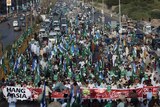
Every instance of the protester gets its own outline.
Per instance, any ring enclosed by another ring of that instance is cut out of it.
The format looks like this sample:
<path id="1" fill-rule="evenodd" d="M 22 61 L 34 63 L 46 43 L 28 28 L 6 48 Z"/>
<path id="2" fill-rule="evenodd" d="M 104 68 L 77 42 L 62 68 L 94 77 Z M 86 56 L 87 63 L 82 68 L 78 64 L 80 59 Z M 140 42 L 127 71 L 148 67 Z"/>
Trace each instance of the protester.
<path id="1" fill-rule="evenodd" d="M 80 107 L 80 96 L 81 98 L 80 93 L 80 88 L 76 82 L 75 81 L 71 87 L 71 89 L 70 93 L 71 91 L 70 96 L 70 103 L 71 101 L 70 106 L 75 107 Z"/>
<path id="2" fill-rule="evenodd" d="M 44 99 L 44 102 L 42 102 L 42 106 L 45 101 L 45 104 L 43 105 L 47 105 L 48 107 L 48 105 L 51 101 L 51 95 L 50 95 L 52 92 L 52 90 L 51 90 L 49 85 L 48 82 L 45 82 L 45 86 L 44 84 L 41 88 L 43 89 L 43 94 L 45 95 L 42 95 L 42 99 Z"/>
<path id="3" fill-rule="evenodd" d="M 9 64 L 11 69 L 11 74 L 7 76 L 6 82 L 11 82 L 15 81 L 13 86 L 21 86 L 21 83 L 28 88 L 32 88 L 36 87 L 43 88 L 43 81 L 49 81 L 46 84 L 46 98 L 49 98 L 49 94 L 53 91 L 61 92 L 65 90 L 70 90 L 70 101 L 72 106 L 76 101 L 79 105 L 81 102 L 80 96 L 81 98 L 80 88 L 107 88 L 108 86 L 112 89 L 131 89 L 142 88 L 146 86 L 160 86 L 160 67 L 159 56 L 155 53 L 151 44 L 146 44 L 145 40 L 137 38 L 136 31 L 132 31 L 128 30 L 124 35 L 116 31 L 116 29 L 110 29 L 106 34 L 102 33 L 100 26 L 90 20 L 91 16 L 85 11 L 83 5 L 82 8 L 78 7 L 67 13 L 66 18 L 68 21 L 69 29 L 70 29 L 69 33 L 58 35 L 52 38 L 56 41 L 52 43 L 51 38 L 41 38 L 38 35 L 37 39 L 33 38 L 30 42 L 27 48 L 24 53 L 17 54 L 16 49 L 12 49 L 12 52 L 9 56 Z M 130 106 L 138 107 L 140 102 L 138 99 L 137 91 L 133 90 L 129 96 L 131 97 Z M 124 102 L 126 100 L 125 96 L 121 95 L 122 99 L 118 100 L 118 107 L 125 106 Z M 146 97 L 148 102 L 152 101 L 153 94 L 150 89 Z M 143 102 L 142 106 L 146 106 L 146 102 Z M 49 83 L 51 84 L 51 88 L 49 88 Z M 15 80 L 18 77 L 19 81 Z"/>
<path id="4" fill-rule="evenodd" d="M 16 103 L 17 101 L 13 94 L 10 93 L 8 96 L 8 99 L 9 107 L 16 107 Z"/>
<path id="5" fill-rule="evenodd" d="M 152 90 L 150 88 L 148 93 L 147 91 L 147 99 L 149 102 L 152 98 L 153 94 L 152 95 Z"/>
<path id="6" fill-rule="evenodd" d="M 118 103 L 117 107 L 125 107 L 125 106 L 124 102 L 120 99 L 117 101 Z"/>
<path id="7" fill-rule="evenodd" d="M 147 100 L 148 99 L 144 99 L 142 105 L 141 103 L 141 107 L 148 107 Z"/>

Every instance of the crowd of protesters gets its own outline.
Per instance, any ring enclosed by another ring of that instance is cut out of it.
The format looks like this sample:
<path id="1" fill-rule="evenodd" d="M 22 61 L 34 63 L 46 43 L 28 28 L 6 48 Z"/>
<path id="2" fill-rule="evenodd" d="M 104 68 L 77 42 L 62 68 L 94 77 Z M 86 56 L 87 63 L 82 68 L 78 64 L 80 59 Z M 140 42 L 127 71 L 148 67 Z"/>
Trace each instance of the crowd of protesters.
<path id="1" fill-rule="evenodd" d="M 53 91 L 58 91 L 60 92 L 67 89 L 71 90 L 73 86 L 77 84 L 79 87 L 98 88 L 105 88 L 109 85 L 113 89 L 126 89 L 130 88 L 133 89 L 137 88 L 141 88 L 145 86 L 160 86 L 160 59 L 158 55 L 160 47 L 153 51 L 151 43 L 145 36 L 142 38 L 138 38 L 135 31 L 131 31 L 123 35 L 114 29 L 110 30 L 107 34 L 99 28 L 97 24 L 90 21 L 91 14 L 85 13 L 71 17 L 76 20 L 74 22 L 69 19 L 68 24 L 70 32 L 67 34 L 57 35 L 53 43 L 49 38 L 41 40 L 36 33 L 35 36 L 30 42 L 30 44 L 26 50 L 23 54 L 16 54 L 16 50 L 13 49 L 9 55 L 10 61 L 9 60 L 11 70 L 11 74 L 7 76 L 7 78 L 2 80 L 2 86 L 21 86 L 30 88 L 33 87 L 43 87 L 43 82 L 47 81 L 48 89 L 47 87 L 46 96 Z M 133 91 L 132 95 L 131 100 L 121 98 L 116 101 L 108 101 L 107 105 L 106 105 L 106 101 L 100 100 L 92 100 L 93 103 L 88 105 L 84 104 L 86 107 L 95 105 L 99 103 L 98 107 L 99 106 L 110 105 L 120 107 L 160 107 L 159 97 L 160 93 L 153 97 L 151 92 L 150 94 L 148 91 L 146 99 L 138 100 L 137 93 Z M 157 35 L 151 34 L 152 39 L 158 37 Z M 85 100 L 84 103 L 89 100 Z"/>

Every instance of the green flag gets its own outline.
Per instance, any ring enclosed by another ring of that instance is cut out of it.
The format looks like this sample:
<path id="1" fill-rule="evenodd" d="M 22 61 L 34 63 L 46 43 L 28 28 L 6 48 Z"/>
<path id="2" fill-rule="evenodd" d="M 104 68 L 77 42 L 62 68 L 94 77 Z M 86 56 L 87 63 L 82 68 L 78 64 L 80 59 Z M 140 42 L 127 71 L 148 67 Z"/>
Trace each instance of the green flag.
<path id="1" fill-rule="evenodd" d="M 90 77 L 92 78 L 96 77 L 91 73 L 90 72 Z"/>
<path id="2" fill-rule="evenodd" d="M 37 74 L 39 73 L 36 73 L 34 81 L 35 86 L 38 86 L 38 84 L 40 80 L 40 75 Z"/>
<path id="3" fill-rule="evenodd" d="M 108 102 L 105 106 L 106 107 L 112 107 L 112 103 Z"/>
<path id="4" fill-rule="evenodd" d="M 109 84 L 107 87 L 107 91 L 110 92 L 111 92 L 111 86 Z"/>
<path id="5" fill-rule="evenodd" d="M 58 75 L 54 75 L 54 80 L 57 81 L 58 79 Z"/>
<path id="6" fill-rule="evenodd" d="M 76 77 L 76 81 L 80 81 L 80 77 L 77 73 Z"/>
<path id="7" fill-rule="evenodd" d="M 125 77 L 126 72 L 127 71 L 123 69 L 121 72 L 121 77 Z"/>
<path id="8" fill-rule="evenodd" d="M 69 71 L 68 73 L 68 77 L 71 78 L 72 76 L 72 72 Z"/>
<path id="9" fill-rule="evenodd" d="M 146 73 L 144 77 L 146 81 L 147 79 L 148 81 L 148 75 Z"/>

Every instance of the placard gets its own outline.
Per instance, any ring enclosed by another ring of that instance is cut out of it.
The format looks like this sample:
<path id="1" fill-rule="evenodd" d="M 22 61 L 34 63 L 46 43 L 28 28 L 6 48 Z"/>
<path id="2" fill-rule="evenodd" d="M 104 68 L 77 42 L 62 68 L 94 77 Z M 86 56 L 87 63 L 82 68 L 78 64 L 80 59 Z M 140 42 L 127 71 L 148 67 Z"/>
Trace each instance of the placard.
<path id="1" fill-rule="evenodd" d="M 31 91 L 28 89 L 24 87 L 18 87 L 8 86 L 3 89 L 3 93 L 6 98 L 10 95 L 8 94 L 13 94 L 14 97 L 18 100 L 29 100 L 27 99 L 31 98 Z"/>

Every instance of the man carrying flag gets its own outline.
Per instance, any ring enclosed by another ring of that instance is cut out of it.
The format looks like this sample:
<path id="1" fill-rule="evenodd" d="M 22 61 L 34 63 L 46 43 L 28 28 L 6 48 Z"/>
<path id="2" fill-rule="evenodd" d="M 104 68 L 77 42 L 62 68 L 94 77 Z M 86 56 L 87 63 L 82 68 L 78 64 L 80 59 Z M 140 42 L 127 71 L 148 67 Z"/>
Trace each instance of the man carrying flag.
<path id="1" fill-rule="evenodd" d="M 71 85 L 70 96 L 70 106 L 73 107 L 80 107 L 81 97 L 80 92 L 80 88 L 77 83 L 78 82 L 74 82 L 72 86 Z"/>
<path id="2" fill-rule="evenodd" d="M 0 61 L 0 66 L 3 70 L 5 74 L 7 73 L 7 69 L 5 65 L 4 58 L 4 56 L 3 56 Z"/>
<path id="3" fill-rule="evenodd" d="M 44 82 L 43 90 L 42 94 L 42 98 L 41 102 L 40 107 L 47 107 L 48 102 L 49 104 L 49 98 L 50 100 L 49 95 L 51 92 L 52 94 L 52 90 L 49 88 L 48 83 L 49 82 Z"/>
<path id="4" fill-rule="evenodd" d="M 19 68 L 19 63 L 18 59 L 17 59 L 14 65 L 14 69 L 13 67 L 14 71 L 15 73 L 16 71 L 16 74 Z"/>
<path id="5" fill-rule="evenodd" d="M 44 84 L 42 95 L 42 99 L 40 105 L 40 107 L 47 107 L 45 95 L 46 89 L 45 81 Z"/>

